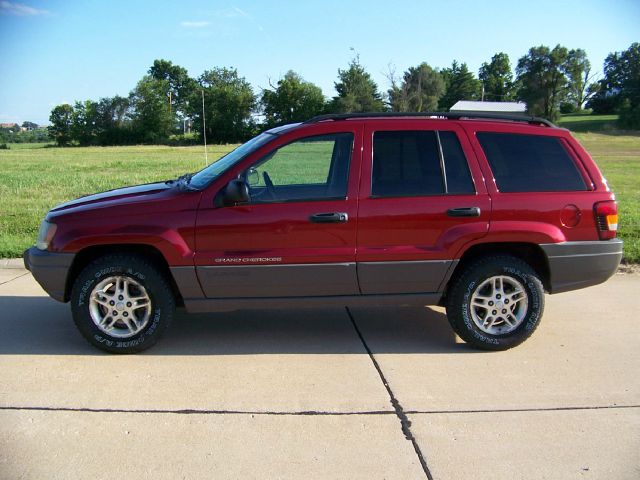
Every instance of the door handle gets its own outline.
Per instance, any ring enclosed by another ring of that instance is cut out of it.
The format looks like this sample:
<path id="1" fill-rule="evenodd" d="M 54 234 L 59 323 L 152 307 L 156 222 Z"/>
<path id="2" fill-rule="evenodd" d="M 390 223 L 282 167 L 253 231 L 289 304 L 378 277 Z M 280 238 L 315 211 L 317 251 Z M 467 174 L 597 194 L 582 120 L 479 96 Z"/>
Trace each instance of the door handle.
<path id="1" fill-rule="evenodd" d="M 447 215 L 451 217 L 479 217 L 481 213 L 480 207 L 462 207 L 460 208 L 455 208 L 447 210 Z"/>
<path id="2" fill-rule="evenodd" d="M 313 223 L 346 223 L 348 220 L 348 214 L 343 212 L 332 212 L 330 213 L 319 213 L 311 215 L 310 220 Z"/>

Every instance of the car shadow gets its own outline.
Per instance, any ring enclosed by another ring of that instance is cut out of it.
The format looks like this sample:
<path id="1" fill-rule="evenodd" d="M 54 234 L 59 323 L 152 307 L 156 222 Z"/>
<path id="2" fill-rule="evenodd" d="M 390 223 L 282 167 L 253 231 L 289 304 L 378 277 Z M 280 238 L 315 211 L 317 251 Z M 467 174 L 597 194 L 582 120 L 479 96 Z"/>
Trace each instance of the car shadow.
<path id="1" fill-rule="evenodd" d="M 178 309 L 174 321 L 158 344 L 143 355 L 240 355 L 265 354 L 362 354 L 366 351 L 346 310 L 339 308 L 309 310 L 243 311 L 208 314 L 188 314 L 182 309 Z M 0 312 L 3 312 L 0 322 L 0 355 L 106 355 L 84 341 L 73 322 L 69 306 L 41 296 L 1 296 L 0 301 Z M 458 341 L 441 309 L 423 308 L 386 308 L 352 308 L 351 314 L 368 347 L 375 353 L 466 353 L 474 351 Z"/>

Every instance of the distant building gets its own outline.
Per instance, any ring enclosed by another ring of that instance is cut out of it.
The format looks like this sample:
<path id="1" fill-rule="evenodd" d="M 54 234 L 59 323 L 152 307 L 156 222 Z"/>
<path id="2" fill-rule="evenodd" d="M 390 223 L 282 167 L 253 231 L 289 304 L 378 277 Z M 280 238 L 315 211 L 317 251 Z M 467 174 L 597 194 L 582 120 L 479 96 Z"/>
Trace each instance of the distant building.
<path id="1" fill-rule="evenodd" d="M 462 100 L 453 105 L 450 109 L 451 112 L 471 112 L 478 113 L 476 112 L 494 113 L 517 114 L 522 114 L 526 112 L 526 104 L 521 102 L 492 102 L 470 101 L 466 101 Z"/>
<path id="2" fill-rule="evenodd" d="M 28 129 L 16 123 L 12 122 L 13 123 L 0 123 L 0 129 L 7 130 L 11 131 L 10 132 L 10 133 L 27 131 Z"/>

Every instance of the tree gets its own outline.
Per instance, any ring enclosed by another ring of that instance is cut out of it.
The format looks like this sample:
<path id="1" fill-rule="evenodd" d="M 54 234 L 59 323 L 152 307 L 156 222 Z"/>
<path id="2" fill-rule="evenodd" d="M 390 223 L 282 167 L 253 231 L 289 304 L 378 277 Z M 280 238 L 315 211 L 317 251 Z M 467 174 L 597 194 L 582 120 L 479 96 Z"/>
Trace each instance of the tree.
<path id="1" fill-rule="evenodd" d="M 99 145 L 119 145 L 132 143 L 135 139 L 133 138 L 130 115 L 131 115 L 129 98 L 117 96 L 110 98 L 103 98 L 97 103 L 96 110 L 97 110 L 96 121 L 98 141 Z"/>
<path id="2" fill-rule="evenodd" d="M 591 65 L 584 50 L 580 49 L 573 49 L 568 52 L 565 69 L 568 84 L 567 99 L 576 111 L 581 111 L 585 103 L 597 90 L 597 84 L 593 82 L 594 75 L 591 74 Z"/>
<path id="3" fill-rule="evenodd" d="M 83 102 L 76 102 L 73 109 L 73 120 L 71 130 L 72 139 L 76 141 L 79 145 L 84 146 L 92 145 L 97 143 L 97 103 L 90 100 Z"/>
<path id="4" fill-rule="evenodd" d="M 171 95 L 170 102 L 172 113 L 176 118 L 183 117 L 188 109 L 188 102 L 190 97 L 192 97 L 197 87 L 197 82 L 189 76 L 186 69 L 171 62 L 163 59 L 156 59 L 148 71 L 148 73 L 153 79 L 167 81 L 169 85 L 169 91 Z"/>
<path id="5" fill-rule="evenodd" d="M 170 88 L 169 82 L 165 80 L 159 80 L 147 75 L 140 80 L 134 90 L 130 93 L 129 100 L 133 110 L 132 115 L 132 128 L 138 142 L 152 144 L 166 142 L 172 130 L 173 124 L 172 114 L 170 110 L 168 93 Z"/>
<path id="6" fill-rule="evenodd" d="M 244 77 L 240 77 L 236 69 L 215 67 L 211 70 L 206 71 L 199 77 L 198 82 L 200 89 L 193 93 L 189 106 L 190 112 L 194 119 L 194 125 L 198 132 L 202 132 L 202 93 L 204 91 L 207 140 L 217 143 L 236 143 L 246 140 L 253 132 L 254 125 L 251 115 L 257 106 L 256 98 L 250 85 Z"/>
<path id="7" fill-rule="evenodd" d="M 589 101 L 589 106 L 593 108 L 595 113 L 621 113 L 621 120 L 625 128 L 639 128 L 640 126 L 633 121 L 628 125 L 624 116 L 640 116 L 640 112 L 636 111 L 640 108 L 640 43 L 635 42 L 626 51 L 610 53 L 605 60 L 604 67 L 604 77 L 599 83 L 599 92 Z"/>
<path id="8" fill-rule="evenodd" d="M 264 90 L 261 99 L 261 104 L 266 118 L 265 123 L 269 127 L 282 123 L 289 123 L 303 121 L 320 113 L 324 110 L 325 100 L 321 89 L 312 83 L 304 81 L 299 75 L 292 71 L 288 71 L 282 79 L 277 82 L 277 86 L 272 90 Z"/>
<path id="9" fill-rule="evenodd" d="M 529 113 L 553 120 L 557 117 L 560 104 L 566 95 L 568 80 L 566 74 L 568 55 L 568 50 L 558 44 L 552 51 L 546 46 L 532 47 L 527 54 L 519 59 L 516 69 L 517 80 L 519 84 L 518 97 L 526 102 Z"/>
<path id="10" fill-rule="evenodd" d="M 388 91 L 389 103 L 392 111 L 397 112 L 419 112 L 434 111 L 437 107 L 438 101 L 444 92 L 444 82 L 440 73 L 430 67 L 425 61 L 416 67 L 411 67 L 404 72 L 402 82 L 399 84 L 391 72 L 389 78 L 391 82 L 391 87 Z"/>
<path id="11" fill-rule="evenodd" d="M 515 92 L 512 72 L 509 57 L 506 53 L 501 52 L 494 55 L 489 63 L 483 63 L 479 70 L 478 76 L 484 89 L 484 99 L 491 101 L 511 101 L 515 99 Z"/>
<path id="12" fill-rule="evenodd" d="M 71 130 L 73 123 L 73 107 L 68 104 L 63 104 L 55 107 L 52 111 L 49 118 L 51 124 L 48 128 L 49 133 L 55 140 L 58 146 L 63 146 L 68 145 L 71 140 Z"/>
<path id="13" fill-rule="evenodd" d="M 334 83 L 338 95 L 330 102 L 329 108 L 332 112 L 341 113 L 366 112 L 380 112 L 386 110 L 377 86 L 369 74 L 359 62 L 359 58 L 357 55 L 350 63 L 348 69 L 344 70 L 338 69 L 338 81 Z"/>
<path id="14" fill-rule="evenodd" d="M 478 98 L 480 87 L 480 83 L 468 69 L 466 63 L 459 64 L 455 59 L 452 63 L 451 68 L 446 68 L 441 70 L 441 74 L 443 78 L 445 86 L 445 93 L 440 99 L 438 105 L 441 110 L 449 110 L 458 100 L 473 100 Z"/>

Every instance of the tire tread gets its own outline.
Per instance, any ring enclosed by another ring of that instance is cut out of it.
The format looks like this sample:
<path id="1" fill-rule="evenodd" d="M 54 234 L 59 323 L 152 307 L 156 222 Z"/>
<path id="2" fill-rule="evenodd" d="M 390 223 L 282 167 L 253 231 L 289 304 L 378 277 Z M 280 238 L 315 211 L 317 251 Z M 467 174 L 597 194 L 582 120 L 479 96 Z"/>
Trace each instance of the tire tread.
<path id="1" fill-rule="evenodd" d="M 479 349 L 497 351 L 512 348 L 520 344 L 532 335 L 539 325 L 544 309 L 544 288 L 538 275 L 532 267 L 522 259 L 506 254 L 494 254 L 481 257 L 470 264 L 453 279 L 447 298 L 446 305 L 447 316 L 450 324 L 455 333 L 468 344 Z M 525 328 L 526 321 L 512 332 L 504 337 L 483 335 L 493 339 L 495 343 L 480 340 L 466 325 L 462 316 L 462 307 L 466 308 L 463 301 L 466 286 L 484 271 L 499 268 L 512 267 L 521 271 L 533 285 L 539 298 L 539 310 L 536 320 L 531 328 Z"/>

